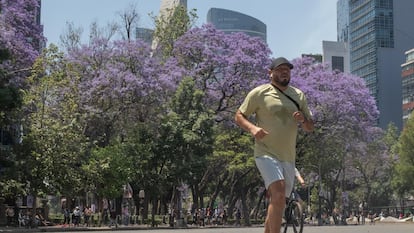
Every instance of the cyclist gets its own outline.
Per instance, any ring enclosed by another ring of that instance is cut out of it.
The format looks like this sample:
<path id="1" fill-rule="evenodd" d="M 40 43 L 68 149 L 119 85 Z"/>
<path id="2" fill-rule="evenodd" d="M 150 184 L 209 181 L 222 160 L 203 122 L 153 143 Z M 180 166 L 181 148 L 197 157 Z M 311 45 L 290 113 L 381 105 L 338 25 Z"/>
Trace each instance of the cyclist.
<path id="1" fill-rule="evenodd" d="M 305 188 L 306 185 L 305 182 L 298 169 L 295 166 L 295 176 L 302 188 Z M 293 189 L 294 194 L 294 198 L 298 200 L 302 205 L 302 200 L 300 196 L 297 192 L 296 189 Z"/>

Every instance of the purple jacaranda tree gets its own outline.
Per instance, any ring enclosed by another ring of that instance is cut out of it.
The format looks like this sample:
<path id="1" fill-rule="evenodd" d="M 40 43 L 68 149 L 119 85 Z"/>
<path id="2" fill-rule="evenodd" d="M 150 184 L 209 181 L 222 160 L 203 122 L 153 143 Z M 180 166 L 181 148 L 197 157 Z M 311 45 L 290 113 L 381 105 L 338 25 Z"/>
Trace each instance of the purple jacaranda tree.
<path id="1" fill-rule="evenodd" d="M 42 33 L 41 25 L 37 24 L 36 17 L 39 12 L 40 8 L 38 0 L 0 0 L 0 49 L 6 49 L 10 55 L 7 60 L 1 61 L 0 65 L 0 69 L 6 71 L 5 79 L 3 76 L 1 81 L 20 88 L 24 86 L 25 78 L 29 75 L 30 68 L 34 61 L 39 55 L 41 47 L 44 43 L 45 40 Z"/>
<path id="2" fill-rule="evenodd" d="M 241 102 L 248 91 L 257 85 L 267 80 L 266 72 L 266 68 L 270 61 L 270 51 L 266 43 L 259 38 L 240 33 L 228 34 L 216 29 L 211 24 L 206 24 L 199 28 L 195 28 L 190 30 L 177 40 L 174 45 L 173 55 L 168 59 L 163 67 L 160 75 L 163 80 L 169 80 L 167 81 L 176 86 L 182 78 L 186 76 L 191 77 L 196 81 L 196 87 L 206 93 L 204 101 L 207 106 L 217 114 L 217 120 L 232 120 L 233 114 L 235 109 Z"/>
<path id="3" fill-rule="evenodd" d="M 375 101 L 369 92 L 362 79 L 353 75 L 334 71 L 330 71 L 326 65 L 314 62 L 313 58 L 303 58 L 292 61 L 295 67 L 292 71 L 292 85 L 296 86 L 305 92 L 315 122 L 316 132 L 308 135 L 317 135 L 319 143 L 325 139 L 339 144 L 344 151 L 348 148 L 352 147 L 353 143 L 360 141 L 369 141 L 371 134 L 371 128 L 376 126 L 376 121 L 379 113 L 376 106 Z"/>
<path id="4" fill-rule="evenodd" d="M 374 99 L 370 96 L 369 91 L 364 82 L 361 78 L 350 74 L 339 72 L 329 70 L 326 65 L 314 62 L 313 58 L 306 58 L 294 60 L 295 69 L 292 70 L 292 85 L 296 86 L 305 92 L 308 98 L 308 102 L 313 112 L 314 118 L 318 126 L 323 126 L 329 124 L 330 127 L 350 133 L 344 137 L 353 136 L 358 136 L 363 137 L 364 130 L 366 130 L 371 126 L 376 125 L 376 121 L 379 115 Z"/>
<path id="5" fill-rule="evenodd" d="M 35 16 L 39 9 L 39 1 L 35 0 L 30 0 L 26 1 L 20 0 L 15 1 L 5 0 L 1 0 L 0 3 L 0 120 L 12 121 L 18 118 L 13 110 L 18 109 L 21 104 L 20 88 L 26 88 L 25 81 L 26 77 L 30 74 L 30 69 L 35 59 L 39 54 L 40 46 L 44 40 L 40 26 L 35 23 Z"/>
<path id="6" fill-rule="evenodd" d="M 222 127 L 223 131 L 216 132 L 219 134 L 226 134 L 223 129 L 233 125 L 233 118 L 235 110 L 242 102 L 248 91 L 260 84 L 268 81 L 266 68 L 270 62 L 270 51 L 266 43 L 259 38 L 249 36 L 242 33 L 227 34 L 208 24 L 198 28 L 193 28 L 175 41 L 172 52 L 172 56 L 166 59 L 160 74 L 161 79 L 172 86 L 178 86 L 185 76 L 193 79 L 196 88 L 204 93 L 202 101 L 205 109 L 213 112 L 213 117 Z M 190 180 L 185 180 L 191 187 L 195 200 L 194 205 L 200 207 L 204 206 L 202 197 L 208 186 L 217 185 L 217 190 L 221 190 L 224 182 L 235 183 L 245 174 L 252 170 L 241 165 L 238 171 L 232 170 L 232 175 L 226 176 L 227 172 L 223 172 L 220 165 L 211 159 L 211 164 L 206 162 Z M 240 190 L 232 189 L 230 196 L 235 195 L 231 202 L 239 198 L 246 199 L 238 194 Z M 206 156 L 206 152 L 199 152 L 192 157 Z M 174 94 L 167 91 L 165 95 L 170 97 Z M 218 177 L 221 182 L 215 183 Z M 244 146 L 237 149 L 243 150 Z M 214 202 L 215 197 L 211 197 Z"/>
<path id="7" fill-rule="evenodd" d="M 161 106 L 163 101 L 163 95 L 159 95 L 166 87 L 159 79 L 157 73 L 159 64 L 151 55 L 150 45 L 140 41 L 110 41 L 103 39 L 95 39 L 88 45 L 84 45 L 79 48 L 75 48 L 69 51 L 69 59 L 75 66 L 80 77 L 79 86 L 79 90 L 81 94 L 79 103 L 87 117 L 86 134 L 95 139 L 100 138 L 102 145 L 108 144 L 113 136 L 122 136 L 122 130 L 126 130 L 135 122 L 144 122 L 152 118 L 155 113 L 155 109 Z"/>
<path id="8" fill-rule="evenodd" d="M 326 64 L 315 63 L 312 58 L 303 58 L 292 61 L 295 67 L 292 71 L 292 85 L 298 87 L 305 92 L 315 123 L 315 132 L 311 134 L 300 134 L 298 146 L 298 167 L 303 166 L 304 171 L 312 171 L 321 175 L 324 184 L 328 186 L 332 199 L 328 200 L 331 209 L 336 196 L 336 188 L 339 181 L 347 184 L 363 173 L 356 173 L 354 167 L 358 158 L 362 164 L 371 157 L 369 146 L 378 140 L 380 130 L 376 125 L 379 113 L 376 106 L 374 98 L 370 96 L 369 91 L 362 79 L 353 75 L 336 71 L 330 71 Z M 373 153 L 378 154 L 379 150 Z"/>
<path id="9" fill-rule="evenodd" d="M 7 139 L 1 142 L 10 146 L 14 145 L 20 142 L 21 138 L 16 135 L 20 135 L 21 129 L 20 121 L 22 117 L 19 112 L 22 102 L 22 89 L 27 89 L 26 79 L 30 74 L 31 67 L 39 53 L 41 44 L 45 41 L 42 35 L 41 26 L 36 23 L 36 15 L 40 9 L 38 0 L 0 0 L 0 129 L 3 136 L 2 139 Z M 14 198 L 16 194 L 23 191 L 23 183 L 27 182 L 26 180 L 22 181 L 19 174 L 20 166 L 16 163 L 15 152 L 15 147 L 11 150 L 1 150 L 0 162 L 3 172 L 0 178 L 0 196 Z"/>

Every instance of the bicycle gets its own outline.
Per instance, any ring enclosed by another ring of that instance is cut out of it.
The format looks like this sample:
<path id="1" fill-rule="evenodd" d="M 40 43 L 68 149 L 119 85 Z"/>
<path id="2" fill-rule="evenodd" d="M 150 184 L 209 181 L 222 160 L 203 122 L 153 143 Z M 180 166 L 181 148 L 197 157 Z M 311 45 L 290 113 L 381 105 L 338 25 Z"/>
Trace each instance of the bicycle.
<path id="1" fill-rule="evenodd" d="M 303 233 L 304 221 L 305 221 L 304 216 L 302 205 L 300 203 L 298 199 L 298 194 L 293 190 L 291 193 L 290 197 L 286 198 L 286 205 L 283 217 L 284 221 L 285 220 L 282 224 L 283 233 L 287 233 L 288 231 L 289 225 L 291 225 L 294 233 Z M 266 191 L 265 190 L 264 194 L 268 199 L 268 192 Z"/>
<path id="2" fill-rule="evenodd" d="M 304 215 L 302 206 L 299 202 L 294 191 L 293 190 L 290 196 L 290 197 L 286 199 L 286 206 L 284 214 L 285 222 L 283 228 L 284 228 L 283 233 L 286 233 L 289 226 L 290 225 L 291 225 L 294 233 L 301 233 L 303 232 L 304 220 Z"/>

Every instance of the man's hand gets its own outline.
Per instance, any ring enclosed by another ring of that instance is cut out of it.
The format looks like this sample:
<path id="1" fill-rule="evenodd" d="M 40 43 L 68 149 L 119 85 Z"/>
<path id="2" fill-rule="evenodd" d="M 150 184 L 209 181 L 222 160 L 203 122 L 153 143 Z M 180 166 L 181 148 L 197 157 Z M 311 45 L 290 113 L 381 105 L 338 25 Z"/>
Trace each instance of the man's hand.
<path id="1" fill-rule="evenodd" d="M 241 127 L 248 132 L 249 132 L 253 135 L 256 140 L 259 140 L 269 134 L 269 132 L 268 132 L 262 128 L 259 127 L 249 121 L 243 113 L 239 110 L 238 109 L 235 115 L 235 122 Z"/>
<path id="2" fill-rule="evenodd" d="M 258 127 L 252 127 L 252 129 L 250 131 L 252 135 L 253 135 L 256 140 L 260 140 L 261 139 L 270 133 L 268 132 L 262 128 Z"/>
<path id="3" fill-rule="evenodd" d="M 302 112 L 298 111 L 297 111 L 293 113 L 293 118 L 299 123 L 303 123 L 305 122 L 305 118 Z"/>
<path id="4" fill-rule="evenodd" d="M 302 129 L 306 132 L 312 132 L 314 129 L 314 123 L 312 119 L 306 119 L 303 113 L 299 111 L 295 111 L 292 116 L 297 122 L 301 124 Z"/>

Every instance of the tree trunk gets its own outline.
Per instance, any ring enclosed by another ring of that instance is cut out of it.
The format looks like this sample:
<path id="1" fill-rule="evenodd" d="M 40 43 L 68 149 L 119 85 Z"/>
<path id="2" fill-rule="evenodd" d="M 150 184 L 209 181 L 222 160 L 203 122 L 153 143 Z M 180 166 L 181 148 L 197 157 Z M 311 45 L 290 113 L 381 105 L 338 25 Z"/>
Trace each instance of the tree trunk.
<path id="1" fill-rule="evenodd" d="M 198 194 L 199 196 L 198 186 L 199 185 L 195 184 L 191 186 L 193 202 L 192 211 L 197 211 L 199 207 L 199 201 L 198 203 L 199 198 Z"/>
<path id="2" fill-rule="evenodd" d="M 258 216 L 261 211 L 260 205 L 261 205 L 265 197 L 266 193 L 266 189 L 264 189 L 262 193 L 260 195 L 259 200 L 258 200 L 256 205 L 253 211 L 253 213 L 252 218 L 253 216 L 256 221 L 258 218 Z"/>
<path id="3" fill-rule="evenodd" d="M 158 200 L 155 195 L 152 201 L 152 211 L 151 222 L 151 226 L 154 227 L 156 226 L 155 219 L 156 212 L 158 207 Z"/>
<path id="4" fill-rule="evenodd" d="M 243 190 L 241 193 L 242 212 L 243 213 L 244 221 L 244 225 L 247 226 L 251 226 L 250 220 L 250 216 L 246 200 L 246 190 Z"/>
<path id="5" fill-rule="evenodd" d="M 211 206 L 209 207 L 214 208 L 214 204 L 217 197 L 221 190 L 222 190 L 223 184 L 226 179 L 227 175 L 227 170 L 224 175 L 223 173 L 223 176 L 219 176 L 218 179 L 218 181 L 215 190 L 211 196 L 210 199 L 208 206 Z"/>

